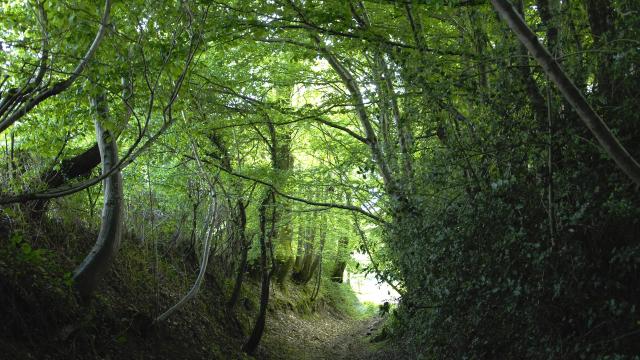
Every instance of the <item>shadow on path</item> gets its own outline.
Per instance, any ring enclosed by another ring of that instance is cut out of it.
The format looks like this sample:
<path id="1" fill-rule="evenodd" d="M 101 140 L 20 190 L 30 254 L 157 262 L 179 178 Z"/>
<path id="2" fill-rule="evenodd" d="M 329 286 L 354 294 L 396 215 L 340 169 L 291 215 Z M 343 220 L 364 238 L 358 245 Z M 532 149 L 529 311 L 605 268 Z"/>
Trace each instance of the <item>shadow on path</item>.
<path id="1" fill-rule="evenodd" d="M 326 313 L 300 317 L 293 313 L 271 313 L 268 319 L 268 329 L 263 339 L 263 348 L 257 358 L 263 359 L 304 360 L 329 359 L 333 360 L 350 359 L 358 360 L 371 359 L 380 359 L 377 353 L 383 344 L 370 342 L 374 332 L 381 323 L 382 319 L 378 317 L 362 319 L 354 319 L 346 317 L 339 317 Z"/>

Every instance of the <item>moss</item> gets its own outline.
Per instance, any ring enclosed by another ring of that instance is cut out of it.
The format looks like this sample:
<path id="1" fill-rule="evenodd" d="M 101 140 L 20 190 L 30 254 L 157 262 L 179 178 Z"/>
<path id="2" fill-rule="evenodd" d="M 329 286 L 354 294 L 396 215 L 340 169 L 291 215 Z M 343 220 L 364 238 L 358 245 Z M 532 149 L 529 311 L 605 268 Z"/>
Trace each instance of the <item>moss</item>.
<path id="1" fill-rule="evenodd" d="M 85 307 L 78 306 L 71 288 L 70 273 L 77 260 L 84 256 L 84 246 L 59 249 L 59 238 L 87 236 L 91 231 L 74 229 L 80 233 L 66 233 L 64 228 L 49 227 L 45 223 L 37 239 L 33 239 L 34 229 L 18 229 L 0 240 L 0 338 L 0 349 L 7 358 L 90 359 L 108 357 L 112 358 L 161 359 L 244 358 L 239 351 L 243 336 L 224 306 L 224 297 L 211 281 L 206 282 L 197 298 L 167 321 L 150 329 L 151 321 L 156 314 L 170 306 L 191 286 L 193 275 L 175 266 L 179 259 L 167 257 L 152 258 L 145 247 L 136 245 L 131 239 L 126 239 L 111 269 L 101 284 L 91 303 Z M 35 248 L 32 244 L 39 244 L 43 248 Z M 157 264 L 157 270 L 149 264 Z"/>
<path id="2" fill-rule="evenodd" d="M 20 230 L 20 237 L 0 239 L 0 319 L 2 323 L 0 350 L 17 359 L 29 357 L 56 359 L 91 359 L 100 357 L 148 359 L 184 359 L 221 358 L 250 359 L 239 350 L 255 321 L 260 291 L 259 281 L 248 276 L 243 284 L 241 300 L 233 313 L 226 308 L 226 300 L 233 284 L 214 273 L 210 273 L 196 298 L 166 321 L 151 327 L 153 317 L 171 306 L 192 286 L 196 268 L 180 255 L 169 252 L 156 258 L 149 247 L 132 238 L 125 238 L 111 269 L 100 285 L 90 305 L 82 308 L 76 301 L 72 291 L 70 272 L 91 245 L 94 233 L 77 225 L 68 232 L 65 228 L 44 224 L 36 240 L 33 230 Z M 276 350 L 281 358 L 299 358 L 299 338 L 273 338 L 290 332 L 293 325 L 285 319 L 293 319 L 308 332 L 320 323 L 320 339 L 331 339 L 333 332 L 348 332 L 360 326 L 374 315 L 374 305 L 360 304 L 350 286 L 323 279 L 314 299 L 315 282 L 305 285 L 288 283 L 286 294 L 277 284 L 272 285 L 268 316 L 266 341 L 258 357 Z M 66 243 L 62 239 L 84 239 L 81 245 Z"/>

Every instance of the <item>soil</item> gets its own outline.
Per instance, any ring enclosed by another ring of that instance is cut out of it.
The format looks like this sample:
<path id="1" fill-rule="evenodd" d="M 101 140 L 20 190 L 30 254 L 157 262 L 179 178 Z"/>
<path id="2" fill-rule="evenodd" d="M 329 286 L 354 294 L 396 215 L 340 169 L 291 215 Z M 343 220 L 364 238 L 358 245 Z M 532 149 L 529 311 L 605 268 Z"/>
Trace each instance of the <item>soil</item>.
<path id="1" fill-rule="evenodd" d="M 348 359 L 358 360 L 371 359 L 380 359 L 382 343 L 371 343 L 382 321 L 380 317 L 371 317 L 364 319 L 355 319 L 348 317 L 344 317 L 329 313 L 317 313 L 313 315 L 303 317 L 293 312 L 278 312 L 269 314 L 267 329 L 263 338 L 261 350 L 258 359 L 307 360 L 329 359 L 333 360 Z"/>

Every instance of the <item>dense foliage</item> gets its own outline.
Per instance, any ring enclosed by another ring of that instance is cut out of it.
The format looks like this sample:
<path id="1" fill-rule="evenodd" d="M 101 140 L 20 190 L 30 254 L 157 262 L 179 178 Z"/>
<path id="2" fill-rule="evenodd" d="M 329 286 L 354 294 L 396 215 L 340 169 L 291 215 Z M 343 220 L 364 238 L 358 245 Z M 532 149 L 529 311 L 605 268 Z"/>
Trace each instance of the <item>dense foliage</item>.
<path id="1" fill-rule="evenodd" d="M 265 302 L 271 282 L 286 286 L 308 286 L 315 300 L 323 278 L 341 281 L 344 269 L 362 270 L 348 255 L 359 250 L 372 258 L 366 270 L 401 292 L 393 334 L 420 358 L 632 359 L 640 354 L 640 242 L 640 197 L 638 189 L 599 144 L 576 111 L 487 1 L 358 1 L 354 0 L 192 1 L 133 1 L 100 4 L 84 1 L 10 1 L 0 5 L 0 131 L 5 146 L 0 157 L 0 229 L 1 257 L 17 257 L 41 267 L 37 236 L 29 238 L 24 229 L 43 224 L 77 222 L 98 232 L 98 243 L 107 243 L 115 258 L 121 229 L 128 241 L 136 240 L 154 262 L 160 257 L 181 267 L 181 261 L 221 277 L 229 308 L 236 306 L 245 274 L 261 277 Z M 636 0 L 515 0 L 510 2 L 632 156 L 640 157 L 639 63 L 640 7 Z M 63 281 L 77 283 L 84 270 L 66 269 Z M 122 173 L 122 192 L 118 193 L 117 178 Z M 125 199 L 121 210 L 113 199 Z"/>

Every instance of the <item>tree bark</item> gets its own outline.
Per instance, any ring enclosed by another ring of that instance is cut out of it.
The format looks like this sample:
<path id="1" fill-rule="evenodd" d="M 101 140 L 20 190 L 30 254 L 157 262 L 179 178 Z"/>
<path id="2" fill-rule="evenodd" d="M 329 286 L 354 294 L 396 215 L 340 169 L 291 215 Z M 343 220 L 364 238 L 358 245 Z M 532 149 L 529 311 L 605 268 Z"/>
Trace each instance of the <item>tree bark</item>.
<path id="1" fill-rule="evenodd" d="M 276 220 L 279 224 L 279 229 L 274 236 L 277 247 L 276 258 L 275 281 L 284 289 L 286 289 L 286 282 L 291 272 L 294 262 L 294 258 L 292 246 L 293 234 L 290 206 L 287 202 L 281 202 L 281 211 L 279 212 Z M 271 140 L 271 157 L 273 169 L 277 171 L 280 176 L 274 180 L 284 186 L 286 185 L 290 172 L 293 170 L 294 160 L 291 148 L 291 143 L 292 137 L 291 130 L 287 129 L 278 134 L 273 123 L 269 120 L 268 124 Z"/>
<path id="2" fill-rule="evenodd" d="M 313 261 L 311 265 L 308 277 L 306 282 L 310 281 L 316 272 L 317 271 L 321 271 L 322 256 L 327 236 L 326 221 L 322 223 L 326 225 L 321 229 L 321 233 L 319 241 L 319 249 L 315 252 Z M 320 279 L 317 280 L 320 281 Z"/>
<path id="3" fill-rule="evenodd" d="M 348 255 L 347 250 L 348 242 L 348 238 L 342 236 L 338 243 L 338 247 L 336 257 L 336 261 L 334 267 L 332 271 L 331 280 L 335 282 L 342 283 L 343 279 L 344 272 L 346 268 Z"/>
<path id="4" fill-rule="evenodd" d="M 298 229 L 298 234 L 296 256 L 293 269 L 294 273 L 300 272 L 302 269 L 304 250 L 304 246 L 306 234 L 306 230 L 307 228 L 305 222 L 301 219 Z"/>
<path id="5" fill-rule="evenodd" d="M 94 168 L 100 164 L 101 160 L 100 152 L 97 143 L 80 154 L 68 159 L 64 159 L 61 163 L 60 170 L 50 170 L 40 176 L 48 188 L 53 188 L 58 187 L 64 184 L 69 180 L 89 175 Z M 47 210 L 50 199 L 38 199 L 33 202 L 30 207 L 30 217 L 36 220 L 41 219 Z"/>
<path id="6" fill-rule="evenodd" d="M 315 221 L 316 217 L 315 213 L 309 226 L 308 235 L 304 239 L 303 252 L 300 263 L 300 269 L 293 274 L 293 279 L 297 282 L 301 284 L 306 284 L 310 279 L 312 275 L 312 266 L 315 254 L 316 230 Z"/>
<path id="7" fill-rule="evenodd" d="M 236 277 L 232 294 L 227 304 L 230 309 L 234 308 L 240 296 L 242 285 L 247 267 L 247 260 L 250 243 L 246 237 L 246 210 L 242 200 L 237 200 L 238 216 L 236 227 L 237 235 L 241 243 L 241 260 L 237 270 Z"/>
<path id="8" fill-rule="evenodd" d="M 122 179 L 120 171 L 116 171 L 104 180 L 104 201 L 100 231 L 96 243 L 84 260 L 75 270 L 73 276 L 74 286 L 82 300 L 87 301 L 95 289 L 99 280 L 109 268 L 112 258 L 117 251 L 121 238 L 123 211 Z M 96 136 L 101 159 L 103 173 L 107 173 L 118 161 L 118 150 L 115 138 L 110 131 L 104 128 L 103 124 L 109 117 L 109 111 L 105 94 L 102 90 L 96 97 L 91 100 L 95 113 L 95 122 Z"/>
<path id="9" fill-rule="evenodd" d="M 270 238 L 272 234 L 267 235 L 266 228 L 266 208 L 275 203 L 273 191 L 269 190 L 259 209 L 260 235 L 260 244 L 261 252 L 260 263 L 262 275 L 261 278 L 261 290 L 259 314 L 251 334 L 249 338 L 243 347 L 243 351 L 251 355 L 255 352 L 263 334 L 266 321 L 266 312 L 269 299 L 270 281 L 273 270 L 268 270 L 267 252 L 268 250 L 267 241 L 271 242 Z M 272 230 L 274 225 L 272 220 Z"/>
<path id="10" fill-rule="evenodd" d="M 97 142 L 85 151 L 71 158 L 62 160 L 60 164 L 60 169 L 56 170 L 52 168 L 44 172 L 40 177 L 48 189 L 59 187 L 70 180 L 90 175 L 91 171 L 101 162 L 100 154 Z M 32 217 L 39 219 L 43 216 L 47 209 L 49 199 L 39 199 L 34 201 L 32 206 L 30 206 Z M 123 86 L 122 97 L 124 102 L 130 101 L 132 96 L 132 82 L 131 77 L 123 76 L 122 81 Z M 125 125 L 114 131 L 116 141 L 124 130 L 132 113 L 130 107 L 125 106 L 127 113 L 124 124 Z"/>

